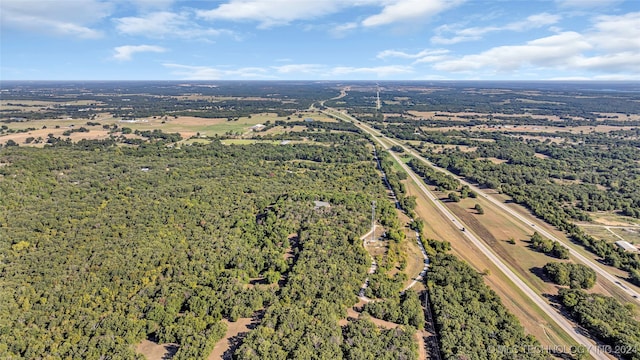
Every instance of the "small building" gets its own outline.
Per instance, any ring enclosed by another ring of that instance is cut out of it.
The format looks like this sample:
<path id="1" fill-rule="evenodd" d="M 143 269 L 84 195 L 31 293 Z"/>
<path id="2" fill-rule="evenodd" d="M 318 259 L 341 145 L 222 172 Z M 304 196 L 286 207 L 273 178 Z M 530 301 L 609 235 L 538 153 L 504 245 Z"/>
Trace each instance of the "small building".
<path id="1" fill-rule="evenodd" d="M 616 241 L 616 245 L 626 251 L 631 252 L 638 252 L 638 248 L 632 244 L 626 241 Z"/>
<path id="2" fill-rule="evenodd" d="M 291 141 L 289 140 L 285 140 L 281 142 L 280 141 L 280 145 L 286 145 L 291 143 Z"/>
<path id="3" fill-rule="evenodd" d="M 304 122 L 313 122 L 316 121 L 312 118 L 306 118 L 305 117 Z"/>
<path id="4" fill-rule="evenodd" d="M 322 201 L 314 201 L 315 207 L 316 210 L 322 208 L 328 208 L 330 207 L 330 203 Z"/>
<path id="5" fill-rule="evenodd" d="M 255 131 L 259 131 L 265 128 L 266 126 L 262 124 L 257 124 L 249 128 L 252 130 Z"/>

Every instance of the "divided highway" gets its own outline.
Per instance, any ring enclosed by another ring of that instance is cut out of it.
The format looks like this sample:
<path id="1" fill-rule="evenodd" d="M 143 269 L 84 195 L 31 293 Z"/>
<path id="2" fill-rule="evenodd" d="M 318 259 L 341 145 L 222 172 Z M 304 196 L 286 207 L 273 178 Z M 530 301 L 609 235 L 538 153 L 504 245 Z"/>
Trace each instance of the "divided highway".
<path id="1" fill-rule="evenodd" d="M 640 293 L 623 284 L 626 280 L 621 279 L 605 270 L 597 264 L 569 246 L 567 246 L 566 242 L 556 237 L 542 227 L 537 220 L 528 219 L 502 202 L 494 198 L 483 193 L 480 188 L 458 176 L 446 170 L 433 165 L 428 161 L 411 149 L 407 148 L 400 143 L 381 134 L 377 131 L 368 126 L 361 124 L 355 124 L 373 136 L 377 136 L 383 138 L 394 145 L 401 146 L 409 154 L 415 157 L 429 166 L 436 170 L 452 176 L 459 180 L 463 185 L 467 185 L 472 190 L 479 194 L 483 194 L 484 198 L 510 215 L 525 225 L 533 229 L 543 236 L 551 240 L 559 242 L 568 248 L 570 252 L 576 259 L 594 270 L 601 277 L 620 287 L 620 289 L 632 297 L 635 301 L 640 302 Z"/>
<path id="2" fill-rule="evenodd" d="M 611 359 L 609 355 L 604 353 L 597 348 L 590 339 L 581 334 L 570 322 L 525 283 L 497 256 L 479 239 L 471 232 L 465 229 L 464 224 L 447 208 L 438 199 L 424 184 L 422 180 L 402 161 L 392 152 L 389 154 L 398 162 L 417 185 L 424 194 L 436 207 L 439 211 L 449 219 L 456 227 L 462 231 L 463 235 L 467 238 L 488 258 L 517 286 L 541 309 L 561 328 L 579 344 L 583 345 L 588 349 L 591 356 L 595 359 Z M 383 136 L 369 127 L 364 125 L 349 115 L 339 112 L 334 109 L 328 109 L 331 111 L 325 111 L 327 114 L 347 119 L 369 134 L 387 150 L 388 146 L 381 139 Z M 383 138 L 393 144 L 403 146 L 398 143 L 385 137 Z"/>

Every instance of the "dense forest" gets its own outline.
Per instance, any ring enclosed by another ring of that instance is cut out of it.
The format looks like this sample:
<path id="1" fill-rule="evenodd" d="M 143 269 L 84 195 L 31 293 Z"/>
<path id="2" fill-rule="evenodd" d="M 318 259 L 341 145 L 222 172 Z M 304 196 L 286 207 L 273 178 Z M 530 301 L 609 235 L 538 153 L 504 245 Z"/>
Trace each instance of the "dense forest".
<path id="1" fill-rule="evenodd" d="M 130 82 L 103 82 L 75 83 L 38 82 L 20 83 L 10 87 L 3 94 L 3 100 L 7 100 L 7 106 L 19 106 L 19 109 L 0 109 L 0 121 L 9 122 L 48 119 L 62 119 L 67 117 L 92 119 L 95 115 L 106 112 L 114 116 L 130 119 L 155 116 L 159 117 L 188 116 L 207 118 L 215 117 L 232 119 L 266 111 L 270 111 L 282 115 L 290 115 L 297 110 L 307 110 L 315 101 L 332 97 L 336 94 L 335 85 L 327 85 L 290 82 L 237 82 L 221 81 L 214 84 L 198 82 L 186 84 L 164 81 Z M 41 106 L 22 104 L 23 100 L 45 101 L 54 103 L 44 109 L 35 110 Z M 83 101 L 80 105 L 74 101 Z"/>
<path id="2" fill-rule="evenodd" d="M 342 330 L 336 320 L 345 316 L 345 307 L 355 304 L 357 291 L 370 265 L 358 239 L 368 228 L 371 199 L 378 198 L 381 208 L 393 206 L 384 199 L 384 190 L 363 139 L 354 141 L 332 148 L 315 145 L 276 146 L 270 145 L 223 146 L 219 142 L 176 149 L 158 141 L 134 147 L 118 146 L 111 141 L 61 142 L 43 149 L 5 147 L 0 154 L 0 237 L 2 292 L 0 308 L 0 354 L 4 357 L 34 358 L 46 353 L 55 358 L 78 357 L 96 359 L 105 355 L 134 358 L 133 345 L 144 338 L 181 344 L 175 358 L 184 359 L 205 356 L 226 330 L 221 320 L 252 316 L 257 310 L 266 309 L 265 319 L 255 334 L 275 329 L 293 315 L 301 331 L 294 346 L 283 343 L 288 340 L 272 332 L 272 343 L 289 357 L 311 351 L 318 357 L 353 352 L 342 344 L 371 326 L 364 320 Z M 382 351 L 390 346 L 414 355 L 415 348 L 408 331 L 376 331 L 366 337 Z M 253 341 L 263 340 L 250 335 L 238 356 L 250 355 Z M 314 199 L 330 202 L 330 208 L 314 208 Z M 381 223 L 396 221 L 380 218 Z"/>
<path id="3" fill-rule="evenodd" d="M 508 312 L 494 291 L 485 284 L 481 275 L 464 262 L 452 255 L 445 252 L 446 246 L 440 246 L 436 241 L 428 240 L 427 246 L 432 249 L 437 248 L 441 251 L 430 251 L 435 254 L 426 278 L 429 295 L 433 307 L 437 331 L 439 336 L 442 353 L 445 359 L 545 359 L 549 356 L 540 346 L 535 338 L 526 334 L 516 318 Z"/>
<path id="4" fill-rule="evenodd" d="M 612 298 L 597 294 L 589 294 L 577 289 L 561 289 L 559 294 L 560 302 L 570 313 L 580 325 L 584 327 L 607 345 L 607 352 L 616 354 L 621 358 L 627 360 L 640 360 L 640 323 L 636 320 L 632 309 L 621 305 L 618 301 Z"/>

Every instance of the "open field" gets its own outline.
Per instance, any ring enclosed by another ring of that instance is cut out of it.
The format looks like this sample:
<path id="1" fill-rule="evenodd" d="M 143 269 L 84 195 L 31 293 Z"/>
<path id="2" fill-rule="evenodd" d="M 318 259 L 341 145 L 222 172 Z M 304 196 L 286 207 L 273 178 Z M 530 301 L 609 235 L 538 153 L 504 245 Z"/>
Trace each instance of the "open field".
<path id="1" fill-rule="evenodd" d="M 403 286 L 404 289 L 407 286 L 420 274 L 424 267 L 424 259 L 421 251 L 417 244 L 416 232 L 408 227 L 409 219 L 401 210 L 395 209 L 402 224 L 408 224 L 404 227 L 404 231 L 406 238 L 402 245 L 402 251 L 407 255 L 407 266 L 404 271 L 407 275 L 408 278 L 406 282 Z M 425 289 L 423 282 L 419 282 L 411 288 L 416 291 L 421 291 Z"/>
<path id="2" fill-rule="evenodd" d="M 602 268 L 606 269 L 607 272 L 620 279 L 626 279 L 628 276 L 628 272 L 609 266 L 603 264 L 598 256 L 588 251 L 584 247 L 569 240 L 565 234 L 552 226 L 542 221 L 536 222 L 546 231 L 564 242 L 564 245 L 577 252 Z M 494 198 L 502 200 L 510 209 L 523 216 L 532 219 L 537 219 L 529 210 L 520 205 L 513 203 L 509 197 L 503 194 L 496 194 L 494 190 L 487 190 L 487 194 L 492 193 Z M 610 294 L 623 303 L 634 302 L 632 298 L 615 284 L 613 284 L 608 281 L 600 281 L 599 278 L 598 283 Z M 628 282 L 624 284 L 635 291 L 640 291 L 640 288 Z"/>
<path id="3" fill-rule="evenodd" d="M 630 243 L 638 245 L 640 244 L 640 228 L 610 228 L 609 230 L 622 238 Z"/>
<path id="4" fill-rule="evenodd" d="M 583 226 L 582 229 L 588 234 L 600 239 L 606 240 L 608 242 L 615 242 L 619 240 L 612 232 L 608 231 L 605 226 Z"/>
<path id="5" fill-rule="evenodd" d="M 281 143 L 281 141 L 264 140 L 252 139 L 226 139 L 221 141 L 222 144 L 227 145 L 243 145 L 259 143 L 266 143 L 276 145 Z"/>
<path id="6" fill-rule="evenodd" d="M 541 268 L 548 262 L 566 262 L 533 250 L 529 248 L 529 239 L 533 232 L 531 229 L 505 215 L 502 211 L 494 206 L 482 197 L 475 199 L 464 199 L 459 203 L 446 203 L 466 224 L 471 227 L 475 234 L 479 235 L 487 245 L 507 263 L 512 270 L 516 271 L 520 278 L 539 293 L 556 295 L 559 287 L 542 279 L 538 275 Z M 632 300 L 619 291 L 618 287 L 603 279 L 598 276 L 595 287 L 588 291 L 615 297 L 623 303 Z M 472 209 L 475 203 L 479 203 L 485 210 L 485 214 L 479 215 Z M 510 237 L 516 240 L 516 244 L 510 245 L 507 241 Z M 577 262 L 573 255 L 570 260 Z"/>
<path id="7" fill-rule="evenodd" d="M 101 124 L 97 126 L 87 126 L 88 119 L 51 119 L 6 123 L 8 130 L 27 131 L 0 134 L 0 143 L 5 143 L 11 139 L 20 145 L 43 146 L 43 144 L 27 144 L 26 140 L 31 137 L 37 139 L 41 137 L 45 143 L 49 134 L 58 137 L 66 138 L 63 133 L 69 130 L 84 127 L 90 132 L 74 133 L 68 137 L 73 141 L 84 139 L 99 140 L 109 138 L 110 130 L 104 129 L 103 125 L 112 126 L 116 125 L 120 128 L 129 128 L 142 131 L 158 129 L 168 133 L 180 133 L 183 138 L 187 139 L 197 135 L 208 136 L 231 134 L 247 137 L 264 134 L 274 134 L 307 129 L 303 126 L 285 127 L 278 126 L 263 132 L 255 132 L 250 128 L 255 125 L 278 121 L 300 121 L 308 116 L 316 121 L 336 122 L 337 121 L 323 114 L 319 114 L 315 113 L 301 113 L 299 119 L 296 115 L 289 120 L 274 113 L 261 113 L 255 114 L 250 117 L 242 117 L 234 121 L 229 121 L 225 118 L 204 118 L 185 116 L 163 118 L 159 117 L 140 118 L 133 121 L 123 121 L 108 114 L 100 114 L 91 122 Z"/>
<path id="8" fill-rule="evenodd" d="M 158 344 L 154 342 L 148 340 L 144 340 L 136 346 L 136 352 L 143 355 L 148 360 L 162 360 L 171 358 L 175 353 L 178 349 L 177 344 L 172 343 L 162 344 Z"/>
<path id="9" fill-rule="evenodd" d="M 563 332 L 517 288 L 512 284 L 508 278 L 473 246 L 462 234 L 459 230 L 451 225 L 422 194 L 413 182 L 406 181 L 407 195 L 417 195 L 417 203 L 416 212 L 420 218 L 425 219 L 425 226 L 424 230 L 425 236 L 442 241 L 449 241 L 452 245 L 452 252 L 457 256 L 466 261 L 479 272 L 488 271 L 488 275 L 484 276 L 486 283 L 496 292 L 510 312 L 517 317 L 527 332 L 535 337 L 544 345 L 553 346 L 561 344 L 569 346 L 574 342 Z"/>
<path id="10" fill-rule="evenodd" d="M 8 110 L 35 111 L 37 112 L 49 108 L 69 106 L 103 106 L 104 103 L 94 100 L 74 100 L 70 99 L 66 101 L 55 101 L 33 100 L 0 100 L 0 110 Z"/>
<path id="11" fill-rule="evenodd" d="M 619 215 L 615 213 L 609 212 L 599 212 L 595 213 L 590 213 L 591 218 L 592 218 L 594 223 L 597 224 L 611 226 L 640 226 L 640 219 L 637 219 L 626 216 Z"/>
<path id="12" fill-rule="evenodd" d="M 489 120 L 489 116 L 496 118 L 517 118 L 525 116 L 535 119 L 547 120 L 551 122 L 560 122 L 564 121 L 557 115 L 542 115 L 525 113 L 519 114 L 494 113 L 490 114 L 477 112 L 457 112 L 435 111 L 408 111 L 409 114 L 418 119 L 450 120 L 455 121 L 460 121 L 481 120 L 485 121 Z M 625 121 L 636 121 L 640 119 L 640 114 L 602 113 L 597 113 L 599 116 L 596 121 L 610 120 Z M 530 103 L 547 104 L 558 104 L 557 102 L 539 101 L 527 99 L 515 99 L 518 101 Z M 578 120 L 586 120 L 581 117 L 572 117 Z"/>
<path id="13" fill-rule="evenodd" d="M 582 224 L 583 231 L 595 237 L 611 242 L 615 242 L 621 240 L 623 240 L 633 244 L 640 244 L 640 227 L 636 226 L 612 226 L 604 225 Z"/>
<path id="14" fill-rule="evenodd" d="M 607 133 L 620 130 L 631 130 L 636 128 L 632 126 L 613 126 L 607 125 L 585 126 L 566 127 L 558 126 L 511 125 L 490 126 L 484 125 L 476 125 L 472 126 L 453 126 L 433 128 L 429 127 L 429 128 L 422 127 L 420 131 L 437 131 L 464 130 L 474 132 L 482 131 L 485 132 L 496 132 L 517 133 L 521 132 L 538 133 L 547 136 L 557 133 L 566 132 L 574 134 L 601 133 Z"/>
<path id="15" fill-rule="evenodd" d="M 226 319 L 221 320 L 227 325 L 227 330 L 223 338 L 218 341 L 210 355 L 207 358 L 207 360 L 232 359 L 232 353 L 240 344 L 243 337 L 247 335 L 249 331 L 255 327 L 258 321 L 257 318 L 240 318 L 235 322 L 231 322 Z"/>

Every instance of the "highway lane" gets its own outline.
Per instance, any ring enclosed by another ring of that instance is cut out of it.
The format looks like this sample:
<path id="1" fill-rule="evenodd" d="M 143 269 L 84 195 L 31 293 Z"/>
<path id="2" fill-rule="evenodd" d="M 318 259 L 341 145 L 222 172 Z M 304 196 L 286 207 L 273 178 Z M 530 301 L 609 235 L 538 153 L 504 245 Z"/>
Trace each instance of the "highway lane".
<path id="1" fill-rule="evenodd" d="M 486 194 L 479 188 L 465 179 L 439 167 L 435 166 L 429 161 L 411 149 L 406 147 L 400 143 L 381 134 L 376 130 L 366 125 L 360 124 L 356 124 L 372 135 L 376 135 L 395 145 L 400 146 L 410 155 L 412 155 L 432 168 L 439 171 L 452 176 L 459 180 L 463 185 L 467 185 L 472 190 L 479 194 L 482 194 L 484 198 L 519 221 L 526 226 L 531 228 L 550 240 L 557 241 L 567 247 L 569 251 L 578 261 L 591 268 L 600 276 L 614 284 L 634 299 L 635 301 L 640 303 L 640 293 L 632 289 L 629 284 L 625 285 L 626 280 L 613 275 L 596 263 L 575 250 L 564 241 L 558 238 L 545 229 L 540 225 L 540 221 L 536 219 L 527 218 L 501 201 L 493 197 Z"/>
<path id="2" fill-rule="evenodd" d="M 455 226 L 462 231 L 463 235 L 467 238 L 488 258 L 519 288 L 562 329 L 579 344 L 583 345 L 588 349 L 591 356 L 595 359 L 609 359 L 613 358 L 598 350 L 591 340 L 580 333 L 573 326 L 565 317 L 560 314 L 539 295 L 534 291 L 525 283 L 497 256 L 479 239 L 470 231 L 465 229 L 463 222 L 456 217 L 449 209 L 445 207 L 433 193 L 426 187 L 421 179 L 394 153 L 390 151 L 390 155 L 394 158 L 413 180 L 424 194 L 447 219 Z M 371 132 L 374 130 L 364 125 L 350 116 L 332 109 L 335 116 L 346 117 L 372 136 L 379 143 L 386 149 L 390 148 L 374 133 Z M 385 137 L 390 143 L 400 144 Z"/>

